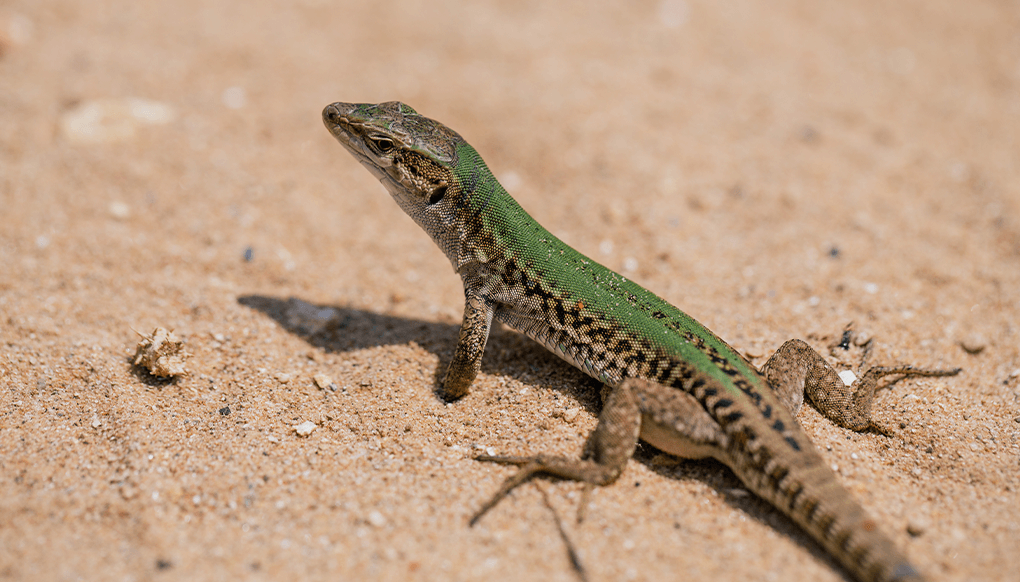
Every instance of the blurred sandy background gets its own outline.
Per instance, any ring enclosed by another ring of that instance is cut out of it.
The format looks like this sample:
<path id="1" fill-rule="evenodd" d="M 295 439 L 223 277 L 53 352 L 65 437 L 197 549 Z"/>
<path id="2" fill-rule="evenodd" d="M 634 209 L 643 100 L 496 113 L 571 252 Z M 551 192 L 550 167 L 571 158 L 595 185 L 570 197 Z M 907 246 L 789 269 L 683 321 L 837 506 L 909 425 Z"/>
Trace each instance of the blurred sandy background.
<path id="1" fill-rule="evenodd" d="M 1020 580 L 1020 4 L 1014 1 L 540 2 L 114 1 L 4 0 L 0 2 L 0 580 L 366 580 L 576 580 L 537 486 L 523 486 L 471 530 L 466 520 L 511 471 L 470 460 L 478 452 L 577 454 L 597 414 L 597 385 L 516 333 L 496 331 L 472 395 L 450 406 L 435 397 L 436 379 L 453 353 L 463 302 L 460 283 L 444 257 L 322 127 L 319 111 L 331 101 L 403 101 L 465 135 L 527 210 L 566 241 L 680 306 L 760 363 L 784 340 L 800 336 L 822 350 L 850 320 L 875 338 L 877 362 L 966 368 L 958 378 L 903 381 L 878 399 L 876 419 L 897 432 L 893 439 L 838 430 L 807 408 L 800 419 L 842 481 L 931 580 Z M 778 512 L 747 494 L 723 465 L 676 461 L 644 447 L 616 485 L 595 492 L 586 523 L 572 524 L 580 486 L 542 481 L 594 580 L 845 580 L 843 572 Z M 188 376 L 158 381 L 130 363 L 138 335 L 158 326 L 174 329 L 190 353 Z M 308 421 L 315 429 L 304 437 L 293 428 Z"/>

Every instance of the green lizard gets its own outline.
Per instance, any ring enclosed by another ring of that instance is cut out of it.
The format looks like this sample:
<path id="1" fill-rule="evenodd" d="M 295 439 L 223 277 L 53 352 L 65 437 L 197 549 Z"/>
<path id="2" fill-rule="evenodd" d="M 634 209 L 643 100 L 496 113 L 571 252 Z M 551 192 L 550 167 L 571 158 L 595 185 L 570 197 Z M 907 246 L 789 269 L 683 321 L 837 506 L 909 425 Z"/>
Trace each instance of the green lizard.
<path id="1" fill-rule="evenodd" d="M 836 479 L 795 419 L 806 393 L 819 410 L 839 426 L 858 431 L 877 428 L 869 418 L 878 378 L 889 374 L 943 376 L 960 372 L 912 367 L 865 367 L 849 387 L 820 355 L 801 340 L 788 340 L 759 370 L 716 335 L 683 312 L 633 282 L 577 252 L 541 227 L 499 184 L 477 152 L 458 133 L 400 103 L 350 104 L 337 102 L 324 108 L 323 121 L 334 137 L 385 186 L 393 198 L 437 243 L 462 278 L 466 297 L 463 321 L 455 353 L 441 384 L 441 396 L 448 401 L 465 396 L 478 372 L 493 318 L 519 330 L 605 385 L 603 410 L 581 458 L 481 456 L 477 459 L 522 466 L 472 519 L 472 524 L 512 490 L 537 473 L 585 482 L 585 493 L 594 485 L 608 485 L 618 478 L 640 439 L 665 452 L 687 458 L 715 458 L 728 466 L 749 489 L 791 517 L 860 581 L 922 580 L 919 574 Z"/>

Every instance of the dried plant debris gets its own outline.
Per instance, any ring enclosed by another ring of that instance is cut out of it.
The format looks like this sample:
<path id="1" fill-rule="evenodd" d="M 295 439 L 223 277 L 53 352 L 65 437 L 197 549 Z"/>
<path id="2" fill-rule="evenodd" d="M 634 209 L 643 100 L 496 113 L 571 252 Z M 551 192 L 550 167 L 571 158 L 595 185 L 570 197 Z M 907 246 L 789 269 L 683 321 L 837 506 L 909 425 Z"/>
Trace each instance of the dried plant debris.
<path id="1" fill-rule="evenodd" d="M 134 365 L 145 367 L 153 376 L 162 377 L 180 376 L 186 373 L 184 362 L 189 355 L 183 348 L 183 341 L 178 339 L 173 332 L 158 326 L 149 336 L 138 334 L 142 337 L 137 345 Z"/>

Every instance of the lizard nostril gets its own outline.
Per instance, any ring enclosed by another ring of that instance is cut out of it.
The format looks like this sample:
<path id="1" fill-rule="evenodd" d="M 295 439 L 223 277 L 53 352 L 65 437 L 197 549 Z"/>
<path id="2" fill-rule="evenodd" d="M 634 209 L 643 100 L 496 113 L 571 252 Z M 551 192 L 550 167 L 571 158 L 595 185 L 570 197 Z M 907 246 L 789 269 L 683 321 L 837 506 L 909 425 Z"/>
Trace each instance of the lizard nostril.
<path id="1" fill-rule="evenodd" d="M 339 109 L 333 104 L 332 104 L 325 107 L 323 111 L 323 118 L 327 121 L 334 124 L 338 122 L 340 114 Z"/>

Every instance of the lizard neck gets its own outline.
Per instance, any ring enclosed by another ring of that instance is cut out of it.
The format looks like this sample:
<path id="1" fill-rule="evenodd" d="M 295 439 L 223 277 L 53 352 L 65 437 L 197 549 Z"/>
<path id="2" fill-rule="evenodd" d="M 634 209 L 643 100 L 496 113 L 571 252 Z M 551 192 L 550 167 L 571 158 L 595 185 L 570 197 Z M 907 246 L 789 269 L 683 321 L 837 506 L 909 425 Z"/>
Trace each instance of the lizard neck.
<path id="1" fill-rule="evenodd" d="M 461 195 L 455 207 L 456 236 L 446 243 L 450 246 L 443 248 L 455 269 L 462 274 L 479 266 L 486 266 L 500 268 L 508 259 L 524 250 L 538 238 L 543 239 L 555 238 L 532 218 L 499 183 L 475 149 L 463 141 L 457 148 L 456 162 L 453 168 L 453 177 L 460 190 Z M 434 234 L 433 238 L 440 242 L 440 238 Z"/>

